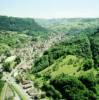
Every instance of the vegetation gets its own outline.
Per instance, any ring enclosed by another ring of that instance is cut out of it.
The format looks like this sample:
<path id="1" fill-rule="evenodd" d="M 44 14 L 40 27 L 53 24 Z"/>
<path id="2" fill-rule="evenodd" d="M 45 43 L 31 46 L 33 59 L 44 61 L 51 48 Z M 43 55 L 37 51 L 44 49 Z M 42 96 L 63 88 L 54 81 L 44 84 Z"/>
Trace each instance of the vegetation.
<path id="1" fill-rule="evenodd" d="M 78 99 L 83 100 L 88 99 L 92 100 L 96 98 L 93 92 L 90 97 L 90 92 L 88 91 L 87 90 L 84 85 L 85 84 L 83 84 L 76 78 L 72 76 L 73 77 L 63 74 L 60 75 L 56 77 L 56 78 L 51 80 L 51 84 L 59 91 L 60 91 L 61 95 L 62 93 L 63 98 L 66 98 L 67 100 L 71 100 L 69 99 L 74 100 L 80 100 Z"/>
<path id="2" fill-rule="evenodd" d="M 98 51 L 98 45 L 96 46 L 92 44 L 99 44 L 98 37 L 99 38 L 97 30 L 95 30 L 92 34 L 91 32 L 87 34 L 82 32 L 78 34 L 70 35 L 68 35 L 68 39 L 63 39 L 65 40 L 61 42 L 56 44 L 43 53 L 43 54 L 40 58 L 36 59 L 33 65 L 32 69 L 32 73 L 35 74 L 35 80 L 38 80 L 38 83 L 42 85 L 40 86 L 46 91 L 46 95 L 50 98 L 57 99 L 78 100 L 87 100 L 85 99 L 91 100 L 95 100 L 99 97 L 98 96 L 97 94 L 99 90 L 96 89 L 98 83 L 97 82 L 98 79 L 96 77 L 98 73 Z M 57 95 L 58 92 L 58 97 Z M 97 36 L 98 38 L 96 38 Z"/>
<path id="3" fill-rule="evenodd" d="M 0 94 L 1 96 L 1 92 L 5 82 L 1 80 L 0 81 Z"/>
<path id="4" fill-rule="evenodd" d="M 14 56 L 11 56 L 6 59 L 5 60 L 3 64 L 3 70 L 7 72 L 11 72 L 14 67 L 15 69 L 15 66 L 19 64 L 21 61 L 19 57 L 17 56 L 18 57 Z"/>
<path id="5" fill-rule="evenodd" d="M 17 18 L 4 16 L 0 16 L 0 30 L 14 31 L 19 31 L 20 32 L 29 30 L 30 32 L 30 30 L 35 31 L 45 31 L 45 29 L 43 28 L 34 21 L 34 19 L 26 18 L 28 19 L 21 18 Z"/>
<path id="6" fill-rule="evenodd" d="M 85 66 L 84 70 L 90 69 L 93 65 L 93 60 L 90 58 L 92 58 L 92 54 L 90 48 L 90 44 L 87 36 L 86 35 L 82 37 L 82 35 L 77 37 L 71 38 L 71 39 L 67 41 L 67 40 L 63 42 L 58 44 L 59 45 L 56 45 L 48 50 L 49 51 L 45 51 L 42 57 L 35 61 L 33 68 L 33 72 L 37 72 L 42 70 L 50 65 L 54 63 L 54 61 L 63 56 L 70 55 L 74 55 L 83 57 L 87 60 L 85 60 L 84 68 Z M 45 58 L 46 56 L 46 60 Z"/>
<path id="7" fill-rule="evenodd" d="M 93 74 L 94 73 L 89 73 L 86 75 L 84 75 L 80 77 L 81 82 L 84 84 L 85 84 L 85 85 L 88 89 L 94 91 L 92 92 L 96 92 L 95 88 L 96 84 L 96 80 Z"/>
<path id="8" fill-rule="evenodd" d="M 4 95 L 7 85 L 5 87 L 4 85 L 6 82 L 14 93 L 22 99 L 27 99 L 26 93 L 23 88 L 21 89 L 19 85 L 20 82 L 24 82 L 24 80 L 28 80 L 34 83 L 34 86 L 39 88 L 46 93 L 46 97 L 44 93 L 44 99 L 59 100 L 59 99 L 72 100 L 98 100 L 99 96 L 99 41 L 99 20 L 98 18 L 92 19 L 83 19 L 79 18 L 69 19 L 57 19 L 47 20 L 24 18 L 18 18 L 12 17 L 0 16 L 0 92 L 1 94 L 2 90 Z M 19 68 L 14 68 L 18 66 L 16 65 L 20 65 Z M 27 67 L 31 68 L 30 70 L 26 70 L 28 69 Z M 23 62 L 25 64 L 19 64 Z M 26 59 L 27 55 L 29 57 Z M 9 78 L 11 82 L 7 82 L 9 81 Z M 52 41 L 55 40 L 54 42 Z M 17 81 L 12 81 L 15 80 Z"/>
<path id="9" fill-rule="evenodd" d="M 9 51 L 13 48 L 23 47 L 21 46 L 26 45 L 24 44 L 31 40 L 32 39 L 28 36 L 24 34 L 20 34 L 16 32 L 8 31 L 0 31 L 0 55 L 3 53 L 8 54 L 6 53 L 11 52 Z"/>

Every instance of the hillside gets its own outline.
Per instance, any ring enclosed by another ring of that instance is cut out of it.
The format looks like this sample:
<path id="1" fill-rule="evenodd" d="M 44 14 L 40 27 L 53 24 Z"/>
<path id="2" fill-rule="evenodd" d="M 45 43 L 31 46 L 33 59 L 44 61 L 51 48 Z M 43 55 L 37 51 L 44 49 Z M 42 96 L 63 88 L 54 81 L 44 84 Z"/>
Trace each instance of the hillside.
<path id="1" fill-rule="evenodd" d="M 77 100 L 81 99 L 84 100 L 87 98 L 90 100 L 96 99 L 98 100 L 99 96 L 97 88 L 98 84 L 99 84 L 98 81 L 99 59 L 99 49 L 98 51 L 99 45 L 99 31 L 95 31 L 92 36 L 91 34 L 87 36 L 86 34 L 81 34 L 77 36 L 77 35 L 74 37 L 69 36 L 69 39 L 62 42 L 51 47 L 49 50 L 45 51 L 42 57 L 36 60 L 32 68 L 32 73 L 35 74 L 35 81 L 37 85 L 38 83 L 40 87 L 45 91 L 46 91 L 46 95 L 51 98 L 63 99 L 65 98 L 68 100 Z M 79 89 L 79 87 L 82 87 L 82 89 Z M 85 96 L 86 92 L 88 94 Z M 78 93 L 79 91 L 79 95 Z M 74 84 L 76 85 L 73 85 Z M 89 84 L 91 85 L 88 85 Z M 75 91 L 77 92 L 74 92 Z"/>
<path id="2" fill-rule="evenodd" d="M 36 23 L 34 19 L 30 18 L 22 18 L 14 17 L 0 16 L 0 56 L 3 53 L 9 52 L 9 51 L 14 49 L 15 48 L 25 48 L 26 44 L 27 45 L 33 44 L 36 40 L 37 43 L 37 41 L 41 41 L 45 39 L 47 40 L 49 38 L 49 34 L 51 36 L 53 36 L 54 33 L 43 27 Z"/>
<path id="3" fill-rule="evenodd" d="M 27 30 L 31 31 L 29 30 L 34 31 L 45 31 L 46 29 L 37 24 L 34 19 L 26 18 L 20 18 L 14 17 L 0 16 L 0 30 L 14 31 L 20 31 L 18 32 L 22 31 L 20 32 L 25 31 L 29 31 Z"/>

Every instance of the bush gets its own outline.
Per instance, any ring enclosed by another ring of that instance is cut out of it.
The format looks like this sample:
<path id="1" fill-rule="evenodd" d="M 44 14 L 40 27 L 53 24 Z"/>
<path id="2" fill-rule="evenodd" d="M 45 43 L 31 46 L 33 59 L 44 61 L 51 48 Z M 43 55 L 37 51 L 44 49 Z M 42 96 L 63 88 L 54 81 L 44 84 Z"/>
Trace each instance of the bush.
<path id="1" fill-rule="evenodd" d="M 3 63 L 3 70 L 9 72 L 11 72 L 12 68 L 11 69 L 10 63 Z"/>
<path id="2" fill-rule="evenodd" d="M 21 61 L 21 60 L 19 56 L 17 56 L 15 60 L 17 63 L 18 65 Z"/>
<path id="3" fill-rule="evenodd" d="M 86 100 L 84 99 L 88 97 L 83 95 L 86 94 L 87 90 L 83 84 L 76 78 L 71 76 L 69 76 L 65 74 L 60 74 L 60 75 L 53 79 L 52 79 L 50 83 L 51 83 L 51 86 L 52 84 L 55 88 L 57 90 L 62 94 L 63 98 L 63 99 L 72 100 Z"/>
<path id="4" fill-rule="evenodd" d="M 0 72 L 0 80 L 2 78 L 3 74 L 4 73 Z"/>
<path id="5" fill-rule="evenodd" d="M 85 100 L 98 100 L 96 98 L 96 94 L 95 93 L 91 91 L 86 91 L 88 92 L 84 93 L 84 96 L 87 97 Z"/>
<path id="6" fill-rule="evenodd" d="M 99 84 L 99 74 L 98 74 L 97 73 L 96 78 L 97 84 Z M 98 72 L 99 73 L 99 70 Z"/>
<path id="7" fill-rule="evenodd" d="M 90 90 L 94 92 L 96 92 L 95 88 L 96 84 L 96 80 L 93 74 L 94 73 L 89 73 L 86 75 L 80 76 L 80 78 L 79 78 L 82 83 Z"/>
<path id="8" fill-rule="evenodd" d="M 85 59 L 85 63 L 83 65 L 83 70 L 86 71 L 90 69 L 94 66 L 93 61 L 92 59 Z"/>
<path id="9" fill-rule="evenodd" d="M 12 56 L 11 55 L 11 53 L 8 49 L 6 52 L 5 50 L 5 55 L 8 57 Z"/>
<path id="10" fill-rule="evenodd" d="M 56 100 L 62 99 L 62 96 L 60 92 L 58 91 L 52 86 L 46 83 L 45 83 L 42 88 L 45 92 L 46 90 L 46 95 L 49 97 L 51 97 Z"/>
<path id="11" fill-rule="evenodd" d="M 40 71 L 48 66 L 49 66 L 49 64 L 48 55 L 45 55 L 43 56 L 36 61 L 35 62 L 34 66 L 32 70 L 33 72 L 37 72 Z"/>
<path id="12" fill-rule="evenodd" d="M 0 80 L 0 95 L 2 90 L 2 89 L 4 85 L 5 81 Z"/>

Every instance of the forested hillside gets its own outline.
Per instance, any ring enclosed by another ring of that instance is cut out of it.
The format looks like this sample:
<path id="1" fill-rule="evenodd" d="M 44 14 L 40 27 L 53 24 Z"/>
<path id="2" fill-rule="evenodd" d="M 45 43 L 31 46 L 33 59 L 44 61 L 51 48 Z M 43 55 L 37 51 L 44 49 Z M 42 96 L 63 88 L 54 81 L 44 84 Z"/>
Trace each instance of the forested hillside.
<path id="1" fill-rule="evenodd" d="M 0 30 L 14 31 L 22 31 L 20 32 L 25 31 L 29 31 L 27 30 L 31 31 L 29 30 L 34 31 L 43 31 L 47 30 L 45 29 L 39 25 L 33 20 L 35 19 L 25 18 L 20 18 L 14 17 L 0 16 Z"/>
<path id="2" fill-rule="evenodd" d="M 54 99 L 58 99 L 77 100 L 84 100 L 86 99 L 91 100 L 96 99 L 98 100 L 99 96 L 99 82 L 98 84 L 99 78 L 99 70 L 99 31 L 97 28 L 92 34 L 91 28 L 87 33 L 89 34 L 87 34 L 83 32 L 74 34 L 68 36 L 68 40 L 66 37 L 65 41 L 61 42 L 60 43 L 53 46 L 42 54 L 44 55 L 38 59 L 36 59 L 34 65 L 33 63 L 32 72 L 35 76 L 36 84 L 40 84 L 38 85 L 45 91 L 47 96 Z"/>

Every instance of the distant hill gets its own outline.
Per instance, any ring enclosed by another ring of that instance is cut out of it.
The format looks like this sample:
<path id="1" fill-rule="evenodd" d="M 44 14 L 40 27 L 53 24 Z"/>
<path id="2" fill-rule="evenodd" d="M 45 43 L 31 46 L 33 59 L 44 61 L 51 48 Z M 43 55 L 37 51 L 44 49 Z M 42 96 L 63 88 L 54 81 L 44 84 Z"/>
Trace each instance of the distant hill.
<path id="1" fill-rule="evenodd" d="M 78 24 L 76 23 L 81 24 L 87 23 L 85 24 L 91 23 L 89 24 L 96 23 L 94 24 L 99 23 L 99 18 L 61 18 L 59 19 L 35 19 L 36 22 L 40 25 L 46 27 L 48 27 L 60 25 L 66 25 L 70 24 L 68 25 L 73 24 Z"/>
<path id="2" fill-rule="evenodd" d="M 36 22 L 43 27 L 49 28 L 49 29 L 54 31 L 55 32 L 67 34 L 73 34 L 71 35 L 83 32 L 86 33 L 91 33 L 89 32 L 93 33 L 96 29 L 97 28 L 99 27 L 99 18 L 64 18 L 62 19 L 35 19 Z"/>
<path id="3" fill-rule="evenodd" d="M 24 31 L 28 30 L 35 31 L 46 31 L 46 29 L 37 24 L 34 20 L 35 19 L 27 18 L 20 18 L 14 17 L 0 16 L 0 30 L 14 31 Z"/>

